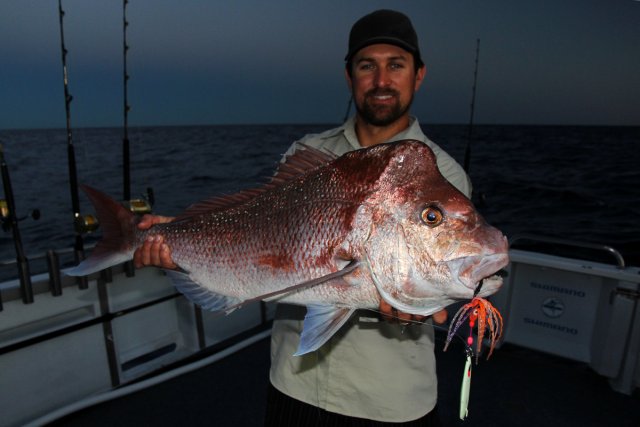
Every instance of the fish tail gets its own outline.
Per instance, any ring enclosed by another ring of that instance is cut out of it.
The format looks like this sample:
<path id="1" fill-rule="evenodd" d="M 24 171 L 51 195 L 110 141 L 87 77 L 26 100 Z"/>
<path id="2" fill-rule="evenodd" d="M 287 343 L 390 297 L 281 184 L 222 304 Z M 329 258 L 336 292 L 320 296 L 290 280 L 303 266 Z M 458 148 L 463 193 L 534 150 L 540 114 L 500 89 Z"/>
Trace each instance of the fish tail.
<path id="1" fill-rule="evenodd" d="M 66 274 L 73 276 L 84 276 L 127 261 L 131 260 L 135 249 L 136 229 L 137 219 L 136 215 L 105 194 L 86 185 L 81 185 L 82 190 L 87 194 L 95 209 L 103 234 L 101 239 L 92 251 L 89 257 L 81 262 L 78 266 L 65 270 Z"/>

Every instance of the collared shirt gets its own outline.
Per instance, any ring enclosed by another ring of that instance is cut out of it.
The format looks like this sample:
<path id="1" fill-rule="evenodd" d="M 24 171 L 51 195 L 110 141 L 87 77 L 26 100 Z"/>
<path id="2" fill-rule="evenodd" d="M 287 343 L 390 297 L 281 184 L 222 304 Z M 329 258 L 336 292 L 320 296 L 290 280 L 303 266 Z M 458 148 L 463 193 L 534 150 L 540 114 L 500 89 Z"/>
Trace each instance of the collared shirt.
<path id="1" fill-rule="evenodd" d="M 420 418 L 432 410 L 437 401 L 437 382 L 435 365 L 433 328 L 430 324 L 402 326 L 379 320 L 369 312 L 359 311 L 329 340 L 317 351 L 301 356 L 292 356 L 298 345 L 306 308 L 279 303 L 272 331 L 270 381 L 278 390 L 296 399 L 329 411 L 350 416 L 388 422 L 404 422 Z M 410 139 L 418 140 L 428 145 L 436 154 L 438 167 L 443 176 L 468 197 L 471 192 L 471 185 L 468 177 L 456 161 L 424 135 L 417 120 L 412 117 L 408 128 L 386 142 Z M 292 145 L 286 154 L 294 152 L 299 143 L 340 155 L 361 148 L 355 132 L 355 117 L 339 127 L 319 134 L 307 135 Z"/>

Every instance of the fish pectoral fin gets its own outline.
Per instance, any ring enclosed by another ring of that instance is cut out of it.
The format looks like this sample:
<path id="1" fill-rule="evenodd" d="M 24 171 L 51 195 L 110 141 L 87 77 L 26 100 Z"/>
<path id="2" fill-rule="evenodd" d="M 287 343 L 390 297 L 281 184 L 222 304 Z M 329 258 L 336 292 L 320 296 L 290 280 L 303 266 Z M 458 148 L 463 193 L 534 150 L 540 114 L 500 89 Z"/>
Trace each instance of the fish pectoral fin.
<path id="1" fill-rule="evenodd" d="M 290 286 L 246 300 L 246 302 L 257 300 L 271 301 L 287 295 L 287 294 L 316 286 L 344 276 L 358 268 L 360 264 L 358 261 L 350 261 L 348 265 L 338 271 L 307 281 Z"/>
<path id="2" fill-rule="evenodd" d="M 243 301 L 237 298 L 222 295 L 212 291 L 194 282 L 188 274 L 183 272 L 172 270 L 165 270 L 173 284 L 188 300 L 206 310 L 214 312 L 224 311 L 227 315 L 242 305 Z"/>
<path id="3" fill-rule="evenodd" d="M 294 356 L 302 355 L 316 350 L 322 346 L 329 338 L 334 335 L 351 316 L 354 312 L 356 308 L 340 308 L 330 305 L 315 304 L 307 306 L 307 313 L 304 320 L 302 332 L 298 349 Z"/>

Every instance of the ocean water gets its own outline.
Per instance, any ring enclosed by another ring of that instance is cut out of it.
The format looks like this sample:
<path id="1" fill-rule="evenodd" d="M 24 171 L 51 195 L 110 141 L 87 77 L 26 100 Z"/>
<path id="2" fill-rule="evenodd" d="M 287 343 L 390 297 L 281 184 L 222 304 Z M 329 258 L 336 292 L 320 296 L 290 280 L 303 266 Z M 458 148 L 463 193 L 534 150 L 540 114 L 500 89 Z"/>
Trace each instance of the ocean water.
<path id="1" fill-rule="evenodd" d="M 487 221 L 499 228 L 510 238 L 525 233 L 610 245 L 623 253 L 627 264 L 640 266 L 640 127 L 497 126 L 475 126 L 471 148 L 470 174 L 474 187 L 474 202 Z M 158 214 L 175 215 L 192 203 L 214 195 L 227 194 L 261 184 L 271 175 L 281 156 L 292 142 L 307 133 L 320 132 L 335 125 L 282 125 L 151 127 L 130 129 L 132 198 L 143 197 L 151 187 L 156 201 L 152 209 Z M 68 173 L 66 130 L 0 130 L 0 137 L 11 178 L 18 216 L 25 217 L 19 224 L 24 249 L 31 262 L 31 273 L 45 272 L 46 264 L 41 256 L 49 249 L 71 248 L 74 241 L 73 220 Z M 73 129 L 73 137 L 79 182 L 88 184 L 119 198 L 123 196 L 122 149 L 122 130 L 117 128 Z M 457 125 L 423 125 L 424 132 L 462 164 L 467 143 L 468 127 Z M 16 276 L 15 247 L 12 232 L 0 231 L 0 280 Z M 93 213 L 92 207 L 81 193 L 81 213 Z M 35 209 L 40 210 L 40 219 L 34 220 L 29 215 Z M 95 241 L 99 233 L 85 237 L 87 245 Z"/>

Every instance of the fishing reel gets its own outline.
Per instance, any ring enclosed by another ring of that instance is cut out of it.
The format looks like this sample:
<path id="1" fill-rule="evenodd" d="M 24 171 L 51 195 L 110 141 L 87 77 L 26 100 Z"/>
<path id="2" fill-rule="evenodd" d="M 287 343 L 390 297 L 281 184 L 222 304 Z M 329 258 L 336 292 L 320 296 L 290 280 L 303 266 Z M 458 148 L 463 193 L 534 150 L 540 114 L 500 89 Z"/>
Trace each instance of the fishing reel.
<path id="1" fill-rule="evenodd" d="M 126 209 L 139 216 L 151 213 L 154 200 L 153 192 L 151 188 L 148 188 L 146 197 L 136 199 L 132 199 L 121 202 L 121 203 Z M 99 227 L 99 220 L 93 215 L 89 214 L 81 215 L 76 212 L 74 223 L 76 232 L 80 234 L 88 234 L 96 231 Z"/>
<path id="2" fill-rule="evenodd" d="M 99 220 L 93 215 L 89 214 L 81 215 L 76 213 L 74 224 L 76 232 L 80 234 L 88 234 L 96 231 L 99 227 Z M 125 208 L 137 215 L 143 215 L 151 212 L 151 204 L 145 199 L 132 199 L 127 201 L 123 201 L 122 204 Z"/>
<path id="3" fill-rule="evenodd" d="M 147 189 L 147 194 L 141 198 L 124 201 L 122 203 L 123 206 L 135 214 L 141 216 L 145 214 L 150 214 L 155 200 L 153 190 L 150 186 Z"/>
<path id="4" fill-rule="evenodd" d="M 0 199 L 0 219 L 2 226 L 3 231 L 8 232 L 13 227 L 9 206 L 6 199 Z M 39 209 L 34 209 L 30 214 L 19 218 L 16 218 L 15 221 L 21 221 L 30 217 L 34 220 L 39 220 L 41 215 Z"/>
<path id="5" fill-rule="evenodd" d="M 93 232 L 97 230 L 99 226 L 99 222 L 95 216 L 90 214 L 82 215 L 76 212 L 74 220 L 74 226 L 76 233 L 81 234 L 88 234 Z"/>
<path id="6" fill-rule="evenodd" d="M 152 210 L 151 205 L 147 199 L 140 198 L 142 199 L 132 199 L 128 201 L 122 201 L 123 206 L 132 212 L 137 215 L 142 215 L 151 213 Z"/>

